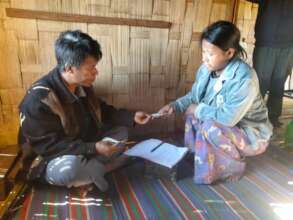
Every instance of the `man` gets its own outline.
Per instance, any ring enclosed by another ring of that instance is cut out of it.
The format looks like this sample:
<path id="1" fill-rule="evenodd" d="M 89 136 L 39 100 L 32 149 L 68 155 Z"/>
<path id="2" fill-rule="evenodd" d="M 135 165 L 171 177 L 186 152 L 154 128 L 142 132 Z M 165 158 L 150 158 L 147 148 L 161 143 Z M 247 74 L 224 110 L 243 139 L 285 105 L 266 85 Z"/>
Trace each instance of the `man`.
<path id="1" fill-rule="evenodd" d="M 259 4 L 258 14 L 255 27 L 255 47 L 253 55 L 253 64 L 259 78 L 261 92 L 264 97 L 267 92 L 269 92 L 268 97 L 267 104 L 269 112 L 269 117 L 274 127 L 278 127 L 282 124 L 278 121 L 282 111 L 282 101 L 284 90 L 284 84 L 288 75 L 292 71 L 293 57 L 293 0 L 248 0 Z"/>
<path id="2" fill-rule="evenodd" d="M 123 127 L 113 127 L 117 126 L 132 126 L 136 123 L 145 124 L 150 120 L 151 116 L 143 112 L 131 113 L 125 110 L 117 110 L 103 102 L 94 95 L 92 85 L 98 74 L 96 67 L 102 56 L 99 43 L 88 35 L 79 31 L 67 31 L 61 33 L 55 44 L 55 53 L 57 61 L 57 67 L 32 85 L 20 105 L 20 136 L 26 146 L 31 146 L 32 151 L 38 156 L 34 161 L 31 170 L 31 177 L 43 179 L 51 184 L 72 187 L 84 186 L 93 183 L 102 191 L 108 190 L 108 182 L 103 178 L 105 174 L 122 165 L 125 160 L 125 156 L 118 156 L 123 150 L 122 146 L 102 140 L 107 136 L 122 140 L 127 138 L 127 130 Z"/>

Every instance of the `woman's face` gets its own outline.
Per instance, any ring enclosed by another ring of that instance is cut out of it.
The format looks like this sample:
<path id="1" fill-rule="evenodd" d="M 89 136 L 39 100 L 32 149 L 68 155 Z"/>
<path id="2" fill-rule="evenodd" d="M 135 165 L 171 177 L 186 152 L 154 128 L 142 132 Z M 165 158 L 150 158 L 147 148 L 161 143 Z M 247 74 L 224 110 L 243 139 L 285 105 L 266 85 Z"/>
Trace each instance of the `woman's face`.
<path id="1" fill-rule="evenodd" d="M 235 50 L 234 48 L 230 48 L 226 51 L 224 51 L 220 48 L 211 43 L 204 39 L 202 42 L 202 60 L 205 66 L 211 71 L 218 71 L 224 68 L 230 59 L 234 56 L 235 52 Z"/>

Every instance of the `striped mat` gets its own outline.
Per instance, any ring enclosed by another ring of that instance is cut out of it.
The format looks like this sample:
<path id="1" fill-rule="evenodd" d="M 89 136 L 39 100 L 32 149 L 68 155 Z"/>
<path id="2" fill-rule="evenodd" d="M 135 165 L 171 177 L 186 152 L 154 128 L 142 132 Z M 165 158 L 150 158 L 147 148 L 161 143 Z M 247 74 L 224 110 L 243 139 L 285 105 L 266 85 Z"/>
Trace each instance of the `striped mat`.
<path id="1" fill-rule="evenodd" d="M 220 183 L 211 186 L 194 184 L 191 177 L 180 180 L 175 183 L 165 179 L 154 179 L 146 178 L 143 174 L 143 163 L 139 162 L 120 170 L 109 176 L 111 190 L 106 194 L 102 194 L 96 191 L 90 192 L 85 199 L 75 195 L 72 191 L 62 188 L 48 186 L 35 188 L 28 194 L 22 207 L 15 215 L 13 219 L 30 220 L 45 219 L 80 220 L 129 219 L 232 219 L 262 219 L 266 220 L 275 219 L 293 219 L 293 165 L 292 154 L 277 148 L 271 147 L 265 154 L 249 159 L 245 176 L 239 182 Z M 191 169 L 186 163 L 186 170 Z"/>

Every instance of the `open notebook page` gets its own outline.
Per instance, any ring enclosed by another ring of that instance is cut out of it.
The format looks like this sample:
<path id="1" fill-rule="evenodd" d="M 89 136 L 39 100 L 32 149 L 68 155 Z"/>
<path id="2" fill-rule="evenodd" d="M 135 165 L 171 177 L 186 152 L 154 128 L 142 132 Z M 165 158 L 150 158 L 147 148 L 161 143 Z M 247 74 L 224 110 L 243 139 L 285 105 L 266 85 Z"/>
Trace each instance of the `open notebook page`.
<path id="1" fill-rule="evenodd" d="M 143 158 L 170 168 L 171 168 L 179 162 L 184 156 L 187 153 L 188 149 L 187 147 L 178 147 L 172 144 L 167 143 L 162 141 L 158 139 L 148 139 L 137 144 L 128 150 L 123 153 L 129 156 L 134 156 Z"/>

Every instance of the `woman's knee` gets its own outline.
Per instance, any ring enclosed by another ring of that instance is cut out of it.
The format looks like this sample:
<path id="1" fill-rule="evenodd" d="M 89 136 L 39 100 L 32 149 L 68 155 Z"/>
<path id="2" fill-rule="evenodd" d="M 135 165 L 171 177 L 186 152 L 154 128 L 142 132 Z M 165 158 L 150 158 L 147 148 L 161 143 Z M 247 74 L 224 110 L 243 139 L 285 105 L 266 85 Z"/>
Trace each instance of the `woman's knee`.
<path id="1" fill-rule="evenodd" d="M 194 122 L 192 123 L 197 122 L 197 120 L 194 115 L 190 114 L 186 115 L 185 118 L 186 122 Z"/>
<path id="2" fill-rule="evenodd" d="M 205 137 L 211 139 L 211 138 L 213 139 L 216 135 L 217 137 L 218 132 L 215 131 L 218 131 L 218 123 L 217 123 L 213 120 L 209 119 L 211 120 L 207 120 L 203 122 L 202 122 L 201 126 L 200 131 L 204 136 Z"/>

